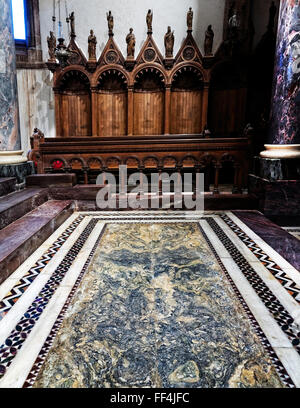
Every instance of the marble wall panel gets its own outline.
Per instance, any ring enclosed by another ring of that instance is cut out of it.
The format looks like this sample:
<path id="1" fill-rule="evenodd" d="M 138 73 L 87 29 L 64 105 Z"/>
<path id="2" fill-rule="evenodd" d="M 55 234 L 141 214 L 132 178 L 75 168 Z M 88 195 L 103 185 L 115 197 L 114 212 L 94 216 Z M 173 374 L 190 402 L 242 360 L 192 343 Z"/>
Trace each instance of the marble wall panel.
<path id="1" fill-rule="evenodd" d="M 19 150 L 21 147 L 19 132 L 18 98 L 17 93 L 16 64 L 15 59 L 15 47 L 14 43 L 12 23 L 11 4 L 11 0 L 0 0 L 0 85 L 0 150 Z"/>
<path id="2" fill-rule="evenodd" d="M 299 1 L 293 0 L 282 0 L 281 5 L 278 28 L 276 57 L 274 77 L 273 103 L 271 119 L 271 128 L 269 138 L 269 143 L 280 144 L 296 144 L 300 143 L 300 39 L 300 5 Z"/>

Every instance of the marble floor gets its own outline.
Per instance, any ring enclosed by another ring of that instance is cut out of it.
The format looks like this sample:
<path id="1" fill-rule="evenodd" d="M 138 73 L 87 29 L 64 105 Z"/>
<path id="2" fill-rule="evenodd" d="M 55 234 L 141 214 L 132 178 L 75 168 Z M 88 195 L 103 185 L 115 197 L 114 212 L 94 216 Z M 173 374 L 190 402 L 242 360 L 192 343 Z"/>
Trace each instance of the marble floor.
<path id="1" fill-rule="evenodd" d="M 227 212 L 194 213 L 165 211 L 133 211 L 129 212 L 76 212 L 0 286 L 0 388 L 117 388 L 122 387 L 163 388 L 300 388 L 300 273 L 295 267 L 296 257 L 290 262 L 273 248 L 249 225 L 250 215 Z"/>
<path id="2" fill-rule="evenodd" d="M 300 227 L 283 227 L 284 229 L 299 240 L 300 240 Z"/>

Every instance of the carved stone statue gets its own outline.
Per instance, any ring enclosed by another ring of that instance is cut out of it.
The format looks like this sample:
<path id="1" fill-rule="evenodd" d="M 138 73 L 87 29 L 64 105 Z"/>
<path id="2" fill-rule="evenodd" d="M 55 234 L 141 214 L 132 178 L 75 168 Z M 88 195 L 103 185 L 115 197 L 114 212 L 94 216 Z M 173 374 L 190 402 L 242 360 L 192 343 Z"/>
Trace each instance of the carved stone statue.
<path id="1" fill-rule="evenodd" d="M 187 13 L 187 26 L 189 31 L 193 30 L 192 29 L 193 19 L 193 14 L 192 7 L 190 7 L 188 12 Z"/>
<path id="2" fill-rule="evenodd" d="M 130 27 L 128 35 L 126 36 L 127 50 L 127 57 L 132 58 L 134 57 L 135 47 L 135 45 L 136 41 L 135 36 L 133 33 L 133 29 L 131 28 Z"/>
<path id="3" fill-rule="evenodd" d="M 254 129 L 250 123 L 248 123 L 244 129 L 243 132 L 243 137 L 246 137 L 250 138 L 252 137 L 254 133 Z"/>
<path id="4" fill-rule="evenodd" d="M 50 36 L 47 37 L 48 48 L 49 56 L 50 57 L 49 60 L 54 61 L 56 60 L 55 54 L 56 44 L 56 37 L 54 35 L 53 31 L 50 31 Z"/>
<path id="5" fill-rule="evenodd" d="M 75 31 L 75 16 L 73 11 L 69 16 L 70 26 L 71 33 L 70 31 L 71 38 L 73 36 L 76 36 Z"/>
<path id="6" fill-rule="evenodd" d="M 152 32 L 152 26 L 153 14 L 152 10 L 149 9 L 146 17 L 146 21 L 148 29 L 148 32 Z"/>
<path id="7" fill-rule="evenodd" d="M 230 28 L 234 27 L 238 27 L 239 26 L 238 17 L 237 19 L 237 14 L 235 13 L 236 14 L 232 14 L 234 15 L 230 17 L 229 22 L 229 24 L 228 22 Z"/>
<path id="8" fill-rule="evenodd" d="M 229 19 L 228 24 L 228 36 L 230 40 L 234 40 L 238 38 L 238 30 L 240 25 L 236 10 L 233 14 Z"/>
<path id="9" fill-rule="evenodd" d="M 88 38 L 88 50 L 89 60 L 96 60 L 96 48 L 97 40 L 94 34 L 93 30 L 90 30 L 90 34 Z"/>
<path id="10" fill-rule="evenodd" d="M 113 30 L 114 24 L 113 15 L 112 15 L 110 10 L 108 14 L 107 12 L 107 18 L 108 26 L 109 34 L 113 34 Z"/>
<path id="11" fill-rule="evenodd" d="M 209 25 L 206 31 L 205 35 L 205 39 L 204 46 L 205 56 L 208 56 L 212 55 L 212 49 L 213 45 L 214 33 L 211 25 Z"/>
<path id="12" fill-rule="evenodd" d="M 175 31 L 171 32 L 171 28 L 172 27 L 168 26 L 167 32 L 164 37 L 164 41 L 166 52 L 166 58 L 172 58 L 173 56 L 174 38 L 174 32 Z"/>

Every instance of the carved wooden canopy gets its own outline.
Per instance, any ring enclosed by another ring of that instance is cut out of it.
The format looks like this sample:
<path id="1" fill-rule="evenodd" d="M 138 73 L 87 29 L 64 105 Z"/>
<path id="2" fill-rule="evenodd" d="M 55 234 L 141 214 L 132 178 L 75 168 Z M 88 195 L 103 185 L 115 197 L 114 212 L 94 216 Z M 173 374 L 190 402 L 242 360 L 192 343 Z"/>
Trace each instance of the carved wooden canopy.
<path id="1" fill-rule="evenodd" d="M 214 85 L 220 75 L 224 83 L 233 83 L 232 76 L 236 69 L 231 68 L 232 63 L 230 55 L 224 55 L 224 46 L 214 56 L 211 52 L 213 39 L 211 25 L 205 40 L 205 48 L 210 55 L 203 56 L 192 34 L 192 9 L 187 12 L 187 35 L 177 53 L 173 58 L 174 35 L 169 26 L 165 38 L 165 54 L 169 57 L 164 57 L 153 38 L 151 9 L 147 15 L 147 36 L 140 50 L 136 54 L 134 34 L 132 28 L 126 38 L 128 46 L 126 59 L 114 41 L 113 26 L 113 16 L 108 12 L 108 40 L 100 56 L 96 55 L 96 39 L 92 30 L 88 39 L 89 47 L 88 59 L 77 45 L 76 40 L 74 18 L 72 23 L 71 38 L 67 48 L 59 38 L 60 43 L 54 50 L 54 42 L 48 42 L 50 58 L 47 63 L 48 67 L 54 74 L 54 86 L 56 110 L 56 124 L 57 136 L 68 137 L 78 137 L 93 136 L 104 137 L 134 135 L 190 134 L 200 134 L 208 127 L 216 134 L 223 136 L 238 136 L 245 125 L 246 92 L 242 77 L 238 84 L 234 84 L 233 92 L 227 85 L 223 89 Z M 60 64 L 55 57 L 61 49 L 66 50 L 67 57 Z M 222 70 L 222 63 L 227 63 L 226 71 Z M 216 67 L 217 75 L 213 75 Z"/>

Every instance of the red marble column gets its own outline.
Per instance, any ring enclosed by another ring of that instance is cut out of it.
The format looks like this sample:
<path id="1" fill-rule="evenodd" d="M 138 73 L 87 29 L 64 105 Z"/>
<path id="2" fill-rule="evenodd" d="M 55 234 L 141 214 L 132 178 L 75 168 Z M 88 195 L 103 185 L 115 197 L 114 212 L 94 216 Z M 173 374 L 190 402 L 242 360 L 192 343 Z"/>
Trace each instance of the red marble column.
<path id="1" fill-rule="evenodd" d="M 280 7 L 277 37 L 276 54 L 274 74 L 274 79 L 269 140 L 269 144 L 300 144 L 300 45 L 300 0 L 281 0 Z"/>

